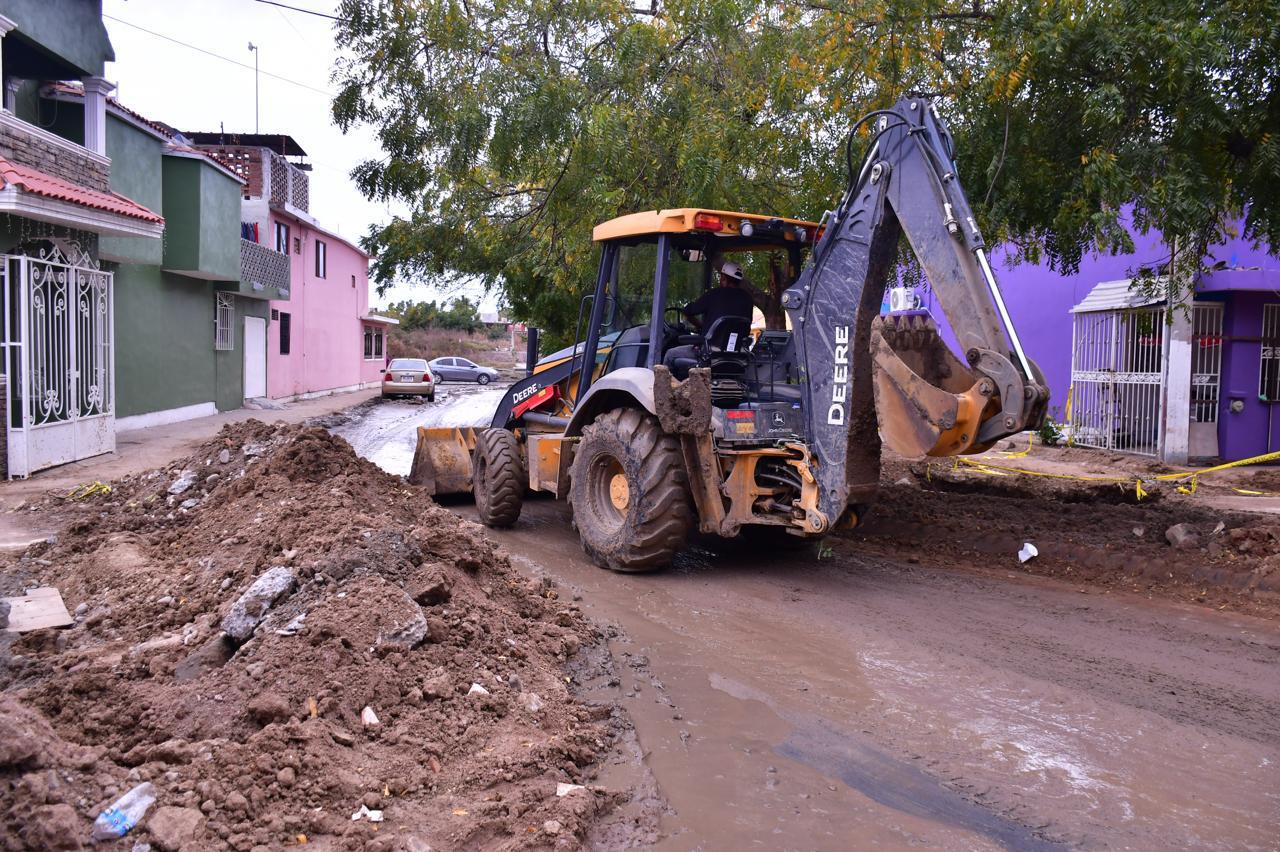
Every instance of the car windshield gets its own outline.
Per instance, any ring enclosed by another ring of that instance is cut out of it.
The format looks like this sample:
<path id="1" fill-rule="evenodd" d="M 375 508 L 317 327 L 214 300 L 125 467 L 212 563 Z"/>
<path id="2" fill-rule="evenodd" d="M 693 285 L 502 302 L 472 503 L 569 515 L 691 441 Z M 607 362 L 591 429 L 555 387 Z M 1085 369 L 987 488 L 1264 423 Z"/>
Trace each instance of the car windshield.
<path id="1" fill-rule="evenodd" d="M 395 359 L 390 364 L 388 369 L 395 370 L 423 370 L 427 368 L 427 361 L 420 359 Z"/>

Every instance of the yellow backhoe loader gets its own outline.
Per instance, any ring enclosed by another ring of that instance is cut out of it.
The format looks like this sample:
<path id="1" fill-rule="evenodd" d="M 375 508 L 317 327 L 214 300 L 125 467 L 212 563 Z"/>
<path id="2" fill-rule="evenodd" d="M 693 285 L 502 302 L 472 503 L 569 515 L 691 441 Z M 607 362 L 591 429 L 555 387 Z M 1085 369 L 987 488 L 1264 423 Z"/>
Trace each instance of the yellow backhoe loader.
<path id="1" fill-rule="evenodd" d="M 733 538 L 747 528 L 764 536 L 814 538 L 857 523 L 875 499 L 882 441 L 909 458 L 981 452 L 1003 437 L 1040 425 L 1049 399 L 1043 376 L 1022 348 L 985 255 L 986 247 L 956 175 L 951 135 L 927 97 L 910 96 L 856 124 L 871 124 L 871 143 L 837 208 L 817 223 L 757 214 L 687 208 L 637 213 L 602 223 L 592 233 L 602 248 L 595 287 L 580 306 L 578 344 L 539 360 L 532 374 L 509 388 L 487 429 L 421 429 L 410 479 L 435 494 L 474 491 L 480 519 L 491 527 L 515 524 L 527 490 L 546 491 L 569 501 L 584 549 L 598 565 L 619 571 L 648 571 L 668 564 L 694 530 Z M 752 333 L 750 315 L 720 316 L 700 329 L 689 326 L 683 304 L 711 288 L 728 264 L 760 270 L 762 255 L 784 258 L 782 304 L 790 327 Z M 880 316 L 885 286 L 904 232 L 958 339 L 962 361 L 943 343 L 928 316 Z"/>

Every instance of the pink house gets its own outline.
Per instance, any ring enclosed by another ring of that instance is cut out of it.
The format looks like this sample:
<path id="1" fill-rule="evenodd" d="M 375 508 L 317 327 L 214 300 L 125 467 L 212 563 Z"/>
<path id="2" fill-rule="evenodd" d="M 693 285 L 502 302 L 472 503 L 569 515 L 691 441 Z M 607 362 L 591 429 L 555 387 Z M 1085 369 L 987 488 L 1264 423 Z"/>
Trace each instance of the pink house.
<path id="1" fill-rule="evenodd" d="M 290 136 L 276 135 L 192 134 L 200 147 L 214 149 L 237 167 L 246 180 L 242 201 L 242 237 L 290 259 L 290 286 L 271 299 L 266 341 L 265 397 L 286 400 L 357 389 L 379 383 L 386 361 L 386 332 L 398 321 L 369 312 L 368 254 L 320 224 L 308 214 L 309 186 L 305 153 Z"/>

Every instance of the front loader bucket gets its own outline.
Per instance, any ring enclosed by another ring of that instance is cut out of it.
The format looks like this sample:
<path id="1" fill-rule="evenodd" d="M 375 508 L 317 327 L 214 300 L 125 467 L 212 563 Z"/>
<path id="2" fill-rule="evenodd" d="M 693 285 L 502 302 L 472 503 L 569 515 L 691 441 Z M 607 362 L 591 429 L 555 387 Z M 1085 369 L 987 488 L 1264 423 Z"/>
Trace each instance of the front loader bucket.
<path id="1" fill-rule="evenodd" d="M 429 428 L 419 427 L 417 444 L 408 480 L 411 484 L 423 486 L 431 495 L 466 493 L 472 491 L 472 452 L 476 444 L 475 429 L 468 427 Z"/>
<path id="2" fill-rule="evenodd" d="M 987 447 L 977 444 L 978 432 L 995 388 L 990 381 L 975 374 L 958 359 L 941 339 L 931 318 L 920 315 L 879 317 L 873 321 L 871 337 L 874 394 L 882 441 L 903 457 L 942 456 L 983 451 Z"/>

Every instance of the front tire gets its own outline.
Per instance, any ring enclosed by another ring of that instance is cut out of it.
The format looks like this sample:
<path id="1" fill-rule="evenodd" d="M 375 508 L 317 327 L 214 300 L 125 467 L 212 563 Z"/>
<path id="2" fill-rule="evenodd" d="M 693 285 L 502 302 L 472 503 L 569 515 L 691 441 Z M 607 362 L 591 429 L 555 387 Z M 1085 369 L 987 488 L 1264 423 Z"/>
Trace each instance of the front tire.
<path id="1" fill-rule="evenodd" d="M 473 488 L 480 522 L 491 527 L 510 527 L 515 523 L 521 512 L 524 492 L 528 480 L 518 441 L 513 433 L 504 429 L 488 429 L 478 433 L 473 458 Z"/>
<path id="2" fill-rule="evenodd" d="M 677 437 L 664 433 L 655 417 L 636 409 L 618 409 L 604 414 L 584 429 L 572 464 L 569 499 L 584 550 L 598 566 L 621 572 L 643 572 L 665 567 L 687 542 L 693 521 L 684 463 Z"/>
<path id="3" fill-rule="evenodd" d="M 478 384 L 482 385 L 486 385 L 490 383 L 491 379 L 487 374 L 480 374 L 477 379 Z"/>

